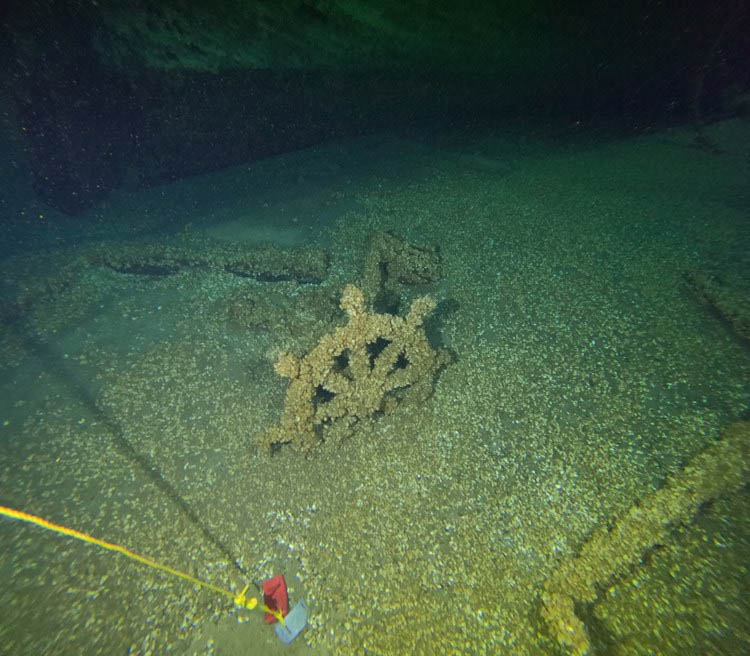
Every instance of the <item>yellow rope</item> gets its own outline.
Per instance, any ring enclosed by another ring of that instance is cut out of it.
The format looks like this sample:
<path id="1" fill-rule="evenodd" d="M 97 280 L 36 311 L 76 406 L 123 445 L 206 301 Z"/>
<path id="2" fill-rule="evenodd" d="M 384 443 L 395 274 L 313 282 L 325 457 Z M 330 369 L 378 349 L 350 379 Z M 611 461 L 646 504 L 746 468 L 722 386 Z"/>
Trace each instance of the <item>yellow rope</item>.
<path id="1" fill-rule="evenodd" d="M 46 529 L 81 540 L 124 555 L 143 564 L 182 578 L 192 583 L 212 590 L 216 592 L 229 597 L 239 605 L 249 609 L 255 608 L 259 601 L 255 598 L 247 598 L 245 594 L 249 586 L 246 586 L 240 594 L 236 595 L 229 590 L 201 580 L 181 571 L 157 562 L 149 558 L 136 553 L 122 546 L 102 540 L 81 532 L 53 523 L 34 515 L 0 505 L 0 514 L 34 524 Z M 265 605 L 261 605 L 262 609 L 272 613 L 278 617 L 280 613 L 265 608 Z"/>

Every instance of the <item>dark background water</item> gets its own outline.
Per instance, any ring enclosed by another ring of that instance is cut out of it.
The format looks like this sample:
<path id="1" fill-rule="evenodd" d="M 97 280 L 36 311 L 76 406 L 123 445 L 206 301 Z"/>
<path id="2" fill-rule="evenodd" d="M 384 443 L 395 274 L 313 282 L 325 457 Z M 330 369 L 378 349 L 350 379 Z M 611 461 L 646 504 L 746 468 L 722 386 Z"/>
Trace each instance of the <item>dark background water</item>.
<path id="1" fill-rule="evenodd" d="M 217 4 L 144 0 L 128 3 L 76 1 L 12 0 L 0 12 L 3 36 L 0 42 L 3 188 L 0 221 L 33 221 L 50 208 L 66 215 L 83 215 L 114 190 L 147 187 L 340 138 L 384 130 L 417 130 L 427 134 L 438 128 L 501 125 L 522 133 L 574 133 L 599 128 L 642 131 L 687 120 L 696 123 L 744 111 L 750 70 L 750 25 L 746 1 L 693 2 L 642 0 L 626 3 L 577 2 L 563 6 L 549 0 L 458 3 L 446 0 L 360 0 L 356 1 L 288 0 L 273 3 L 232 1 Z"/>

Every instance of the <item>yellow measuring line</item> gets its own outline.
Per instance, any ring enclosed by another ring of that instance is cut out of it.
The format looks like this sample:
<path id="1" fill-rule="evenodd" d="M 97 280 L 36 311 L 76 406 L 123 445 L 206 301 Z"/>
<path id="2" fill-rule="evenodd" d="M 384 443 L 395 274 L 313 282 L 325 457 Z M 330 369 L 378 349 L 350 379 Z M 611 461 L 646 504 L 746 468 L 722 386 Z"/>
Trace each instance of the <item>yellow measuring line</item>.
<path id="1" fill-rule="evenodd" d="M 48 521 L 40 517 L 21 511 L 0 505 L 0 514 L 34 524 L 46 529 L 84 541 L 101 547 L 105 549 L 117 552 L 145 565 L 155 568 L 184 579 L 192 583 L 212 590 L 223 595 L 228 596 L 237 604 L 248 609 L 255 609 L 259 601 L 255 598 L 247 598 L 246 593 L 249 586 L 245 586 L 242 592 L 236 595 L 229 590 L 201 580 L 181 571 L 157 562 L 149 558 L 136 553 L 122 546 L 102 540 L 81 532 Z M 283 624 L 283 618 L 280 613 L 261 604 L 261 609 L 273 613 Z"/>

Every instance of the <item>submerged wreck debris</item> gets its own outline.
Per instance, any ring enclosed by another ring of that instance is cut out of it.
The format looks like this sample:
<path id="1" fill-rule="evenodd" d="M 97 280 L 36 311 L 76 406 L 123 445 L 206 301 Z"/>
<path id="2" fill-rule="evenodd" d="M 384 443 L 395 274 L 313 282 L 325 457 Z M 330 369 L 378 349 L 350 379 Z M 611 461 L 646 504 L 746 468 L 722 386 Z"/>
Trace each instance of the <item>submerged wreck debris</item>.
<path id="1" fill-rule="evenodd" d="M 301 283 L 321 283 L 328 275 L 329 257 L 323 250 L 309 246 L 301 246 L 284 248 L 276 246 L 265 246 L 246 249 L 232 254 L 226 250 L 221 255 L 221 261 L 226 272 L 239 276 L 252 278 L 264 282 L 272 282 L 292 280 Z"/>
<path id="2" fill-rule="evenodd" d="M 441 277 L 441 259 L 436 246 L 417 245 L 397 237 L 390 233 L 380 231 L 373 234 L 365 260 L 362 288 L 366 298 L 373 306 L 382 305 L 386 306 L 395 305 L 392 299 L 398 296 L 397 284 L 427 284 L 435 282 Z"/>
<path id="3" fill-rule="evenodd" d="M 718 314 L 743 339 L 750 343 L 750 280 L 738 272 L 728 270 L 720 273 L 705 271 L 698 271 L 692 272 L 686 276 L 688 284 L 699 300 L 706 304 Z"/>
<path id="4" fill-rule="evenodd" d="M 612 528 L 604 527 L 597 529 L 581 549 L 579 555 L 563 561 L 544 583 L 542 594 L 542 615 L 559 644 L 575 656 L 581 656 L 591 652 L 590 638 L 584 624 L 575 613 L 575 603 L 591 603 L 597 599 L 597 587 L 627 573 L 649 548 L 667 540 L 673 527 L 690 521 L 702 504 L 715 498 L 738 490 L 750 481 L 750 420 L 729 425 L 721 440 L 707 448 L 680 471 L 668 477 L 664 487 L 633 506 Z"/>
<path id="5" fill-rule="evenodd" d="M 195 269 L 216 272 L 224 272 L 265 282 L 271 282 L 292 280 L 301 283 L 321 283 L 327 276 L 329 259 L 327 254 L 320 249 L 309 246 L 286 248 L 270 245 L 245 248 L 227 244 L 215 243 L 203 244 L 199 247 L 166 245 L 158 243 L 131 243 L 100 243 L 88 250 L 87 259 L 92 265 L 106 267 L 120 273 L 151 276 L 163 276 L 176 274 L 184 269 Z"/>
<path id="6" fill-rule="evenodd" d="M 244 286 L 238 289 L 223 301 L 226 308 L 226 315 L 230 326 L 245 333 L 261 331 L 273 335 L 275 342 L 281 345 L 292 345 L 295 350 L 306 352 L 312 349 L 317 342 L 317 337 L 327 331 L 340 315 L 338 293 L 326 286 L 310 285 L 299 291 L 297 284 L 292 282 L 283 282 L 260 289 L 256 286 Z"/>
<path id="7" fill-rule="evenodd" d="M 371 420 L 377 412 L 388 412 L 403 401 L 422 402 L 431 395 L 437 373 L 450 360 L 447 352 L 430 346 L 422 324 L 437 305 L 431 297 L 418 298 L 414 301 L 405 317 L 367 311 L 363 292 L 354 285 L 346 285 L 339 305 L 347 313 L 347 323 L 322 337 L 319 343 L 305 356 L 300 358 L 288 352 L 283 353 L 274 365 L 279 375 L 290 379 L 280 422 L 258 437 L 258 445 L 269 454 L 275 445 L 290 443 L 300 452 L 310 452 L 325 441 L 335 445 L 350 436 L 361 423 Z"/>

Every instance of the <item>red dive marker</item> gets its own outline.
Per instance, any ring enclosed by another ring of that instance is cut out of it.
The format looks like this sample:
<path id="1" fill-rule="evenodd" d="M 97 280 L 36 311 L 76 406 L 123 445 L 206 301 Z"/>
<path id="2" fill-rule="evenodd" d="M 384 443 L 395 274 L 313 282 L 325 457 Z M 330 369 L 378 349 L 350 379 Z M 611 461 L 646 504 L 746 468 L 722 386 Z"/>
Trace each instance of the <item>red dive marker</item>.
<path id="1" fill-rule="evenodd" d="M 286 617 L 289 611 L 289 607 L 287 586 L 283 575 L 278 575 L 262 583 L 264 603 L 268 608 L 281 612 L 282 617 Z M 276 622 L 277 618 L 272 614 L 267 612 L 265 615 L 265 622 L 270 624 Z"/>

